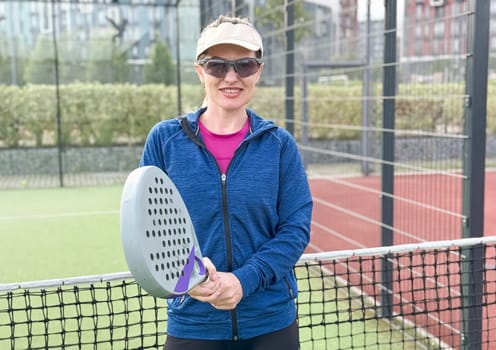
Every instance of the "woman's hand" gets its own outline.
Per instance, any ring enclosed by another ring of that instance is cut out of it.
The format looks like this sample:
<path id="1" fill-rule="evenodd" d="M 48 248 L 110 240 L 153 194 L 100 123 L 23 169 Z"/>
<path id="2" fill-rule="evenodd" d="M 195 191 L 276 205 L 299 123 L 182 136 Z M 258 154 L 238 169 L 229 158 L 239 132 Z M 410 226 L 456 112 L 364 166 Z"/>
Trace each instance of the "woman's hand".
<path id="1" fill-rule="evenodd" d="M 203 260 L 204 264 L 207 269 L 209 277 L 206 281 L 193 288 L 189 293 L 191 297 L 200 301 L 209 303 L 214 307 L 221 310 L 229 310 L 234 309 L 241 299 L 243 295 L 241 285 L 237 277 L 233 273 L 217 272 L 217 271 L 211 260 L 205 257 Z"/>
<path id="2" fill-rule="evenodd" d="M 218 278 L 216 268 L 208 257 L 204 257 L 203 262 L 207 270 L 208 274 L 208 278 L 203 282 L 191 289 L 188 294 L 192 297 L 198 300 L 202 301 L 206 301 L 205 299 L 212 295 L 214 292 L 218 290 Z"/>

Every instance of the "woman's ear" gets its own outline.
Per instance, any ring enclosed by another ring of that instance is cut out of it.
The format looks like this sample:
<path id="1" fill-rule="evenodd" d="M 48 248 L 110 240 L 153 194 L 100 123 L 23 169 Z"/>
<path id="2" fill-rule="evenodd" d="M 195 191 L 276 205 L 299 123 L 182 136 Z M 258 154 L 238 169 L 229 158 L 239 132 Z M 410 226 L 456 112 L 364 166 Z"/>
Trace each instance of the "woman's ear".
<path id="1" fill-rule="evenodd" d="M 264 68 L 264 64 L 263 62 L 259 68 L 258 72 L 256 73 L 257 75 L 256 82 L 258 83 L 259 80 L 262 74 Z"/>
<path id="2" fill-rule="evenodd" d="M 195 63 L 194 66 L 195 69 L 199 79 L 203 87 L 204 87 L 204 73 L 203 69 L 199 64 Z"/>

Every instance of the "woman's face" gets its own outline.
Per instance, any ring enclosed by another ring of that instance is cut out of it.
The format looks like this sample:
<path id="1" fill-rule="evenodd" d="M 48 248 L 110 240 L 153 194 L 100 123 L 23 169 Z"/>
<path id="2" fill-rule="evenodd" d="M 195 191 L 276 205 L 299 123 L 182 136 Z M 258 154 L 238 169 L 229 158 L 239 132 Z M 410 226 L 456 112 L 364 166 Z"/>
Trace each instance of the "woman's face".
<path id="1" fill-rule="evenodd" d="M 235 71 L 232 65 L 224 77 L 217 77 L 207 74 L 202 66 L 195 64 L 195 68 L 201 82 L 205 89 L 205 93 L 207 98 L 207 104 L 209 108 L 219 108 L 226 111 L 233 111 L 241 109 L 245 109 L 254 94 L 256 85 L 263 69 L 263 63 L 254 74 L 243 78 Z M 232 61 L 243 58 L 256 58 L 255 52 L 235 45 L 225 44 L 221 44 L 209 48 L 204 58 L 218 58 Z"/>

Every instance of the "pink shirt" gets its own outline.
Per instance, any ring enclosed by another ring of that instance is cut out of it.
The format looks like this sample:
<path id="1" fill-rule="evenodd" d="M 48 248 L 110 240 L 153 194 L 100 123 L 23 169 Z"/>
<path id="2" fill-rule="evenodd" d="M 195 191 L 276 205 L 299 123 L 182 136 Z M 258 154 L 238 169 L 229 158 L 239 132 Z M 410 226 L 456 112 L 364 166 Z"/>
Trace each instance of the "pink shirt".
<path id="1" fill-rule="evenodd" d="M 212 154 L 216 160 L 222 173 L 226 172 L 230 162 L 234 155 L 235 151 L 249 131 L 249 121 L 247 120 L 244 126 L 237 132 L 230 134 L 216 134 L 208 130 L 200 120 L 199 123 L 200 132 L 206 147 Z"/>

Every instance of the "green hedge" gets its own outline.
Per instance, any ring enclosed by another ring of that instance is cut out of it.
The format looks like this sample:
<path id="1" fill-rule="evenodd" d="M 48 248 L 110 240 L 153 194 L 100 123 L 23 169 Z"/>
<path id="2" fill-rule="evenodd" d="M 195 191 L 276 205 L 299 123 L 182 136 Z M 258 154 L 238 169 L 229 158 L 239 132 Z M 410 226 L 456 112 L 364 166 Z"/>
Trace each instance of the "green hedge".
<path id="1" fill-rule="evenodd" d="M 73 84 L 60 87 L 61 134 L 63 145 L 105 145 L 143 142 L 149 129 L 158 121 L 177 115 L 177 91 L 175 87 L 159 85 L 150 85 L 136 86 L 132 85 Z M 49 146 L 57 144 L 57 117 L 56 92 L 54 86 L 32 85 L 24 88 L 0 86 L 0 145 L 9 147 L 22 146 Z M 201 102 L 201 88 L 191 88 L 182 96 L 197 105 Z"/>
<path id="2" fill-rule="evenodd" d="M 177 90 L 175 86 L 153 85 L 138 86 L 125 84 L 118 85 L 90 84 L 70 84 L 60 87 L 61 137 L 64 145 L 102 145 L 143 143 L 151 126 L 160 120 L 177 116 Z M 44 85 L 30 85 L 24 87 L 0 86 L 0 147 L 37 146 L 52 146 L 57 144 L 57 109 L 54 86 Z M 454 133 L 461 132 L 463 127 L 463 84 L 432 84 L 428 85 L 400 85 L 396 102 L 396 129 L 415 129 L 424 131 Z M 309 134 L 311 138 L 334 138 L 345 139 L 356 138 L 360 132 L 357 128 L 361 125 L 362 105 L 362 92 L 359 84 L 344 86 L 311 85 L 308 89 Z M 261 116 L 284 124 L 284 88 L 260 86 L 250 106 Z M 181 86 L 183 111 L 195 110 L 201 103 L 204 93 L 200 86 Z M 380 126 L 382 115 L 382 86 L 373 86 L 370 100 L 370 114 L 373 125 Z M 496 83 L 490 82 L 488 96 L 488 131 L 496 134 Z M 295 88 L 295 106 L 296 132 L 299 133 L 302 106 L 300 88 Z"/>

